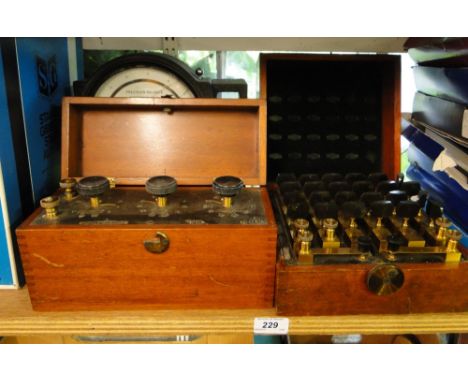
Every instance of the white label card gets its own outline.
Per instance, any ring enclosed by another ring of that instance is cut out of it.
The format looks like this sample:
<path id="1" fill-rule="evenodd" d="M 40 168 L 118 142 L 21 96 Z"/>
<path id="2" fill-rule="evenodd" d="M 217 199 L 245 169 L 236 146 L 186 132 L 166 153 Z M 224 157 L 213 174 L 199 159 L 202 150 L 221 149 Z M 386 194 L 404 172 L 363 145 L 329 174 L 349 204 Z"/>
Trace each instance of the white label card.
<path id="1" fill-rule="evenodd" d="M 289 318 L 254 318 L 254 334 L 269 335 L 284 335 L 288 334 L 289 324 Z"/>

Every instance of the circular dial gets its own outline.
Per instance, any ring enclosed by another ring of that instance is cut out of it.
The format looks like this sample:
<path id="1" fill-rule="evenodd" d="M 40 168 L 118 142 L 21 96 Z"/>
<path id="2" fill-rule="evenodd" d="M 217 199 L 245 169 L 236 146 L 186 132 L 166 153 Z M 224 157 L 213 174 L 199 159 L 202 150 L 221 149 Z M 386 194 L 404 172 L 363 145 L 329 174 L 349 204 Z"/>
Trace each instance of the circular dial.
<path id="1" fill-rule="evenodd" d="M 193 98 L 195 96 L 186 83 L 177 76 L 169 71 L 162 68 L 152 67 L 135 67 L 131 68 L 127 68 L 113 74 L 102 83 L 95 92 L 95 96 L 100 97 L 151 97 L 158 98 L 162 97 L 177 98 Z"/>

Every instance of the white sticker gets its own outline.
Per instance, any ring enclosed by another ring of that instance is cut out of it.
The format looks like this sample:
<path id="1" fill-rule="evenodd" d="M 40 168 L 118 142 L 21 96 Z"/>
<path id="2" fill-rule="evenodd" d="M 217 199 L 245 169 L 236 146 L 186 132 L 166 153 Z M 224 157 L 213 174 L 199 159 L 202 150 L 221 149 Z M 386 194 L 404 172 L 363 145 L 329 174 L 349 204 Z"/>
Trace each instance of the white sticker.
<path id="1" fill-rule="evenodd" d="M 254 318 L 254 334 L 271 335 L 284 335 L 288 334 L 289 324 L 289 318 Z"/>

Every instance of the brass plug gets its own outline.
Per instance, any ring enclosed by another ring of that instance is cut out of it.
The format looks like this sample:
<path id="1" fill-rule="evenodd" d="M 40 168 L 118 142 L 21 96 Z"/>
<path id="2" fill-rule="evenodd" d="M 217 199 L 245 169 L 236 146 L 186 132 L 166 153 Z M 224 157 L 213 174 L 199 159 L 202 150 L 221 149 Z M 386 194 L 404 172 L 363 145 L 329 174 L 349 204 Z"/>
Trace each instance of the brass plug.
<path id="1" fill-rule="evenodd" d="M 457 245 L 462 236 L 461 232 L 453 229 L 454 230 L 447 230 L 446 235 L 448 239 L 448 241 L 446 249 L 447 253 L 446 254 L 446 262 L 460 262 L 461 258 L 461 252 L 458 250 Z"/>
<path id="2" fill-rule="evenodd" d="M 299 256 L 308 255 L 312 254 L 311 253 L 311 243 L 313 239 L 313 235 L 310 231 L 306 230 L 304 231 L 298 235 L 296 243 L 297 243 L 298 248 L 297 252 Z"/>
<path id="3" fill-rule="evenodd" d="M 64 199 L 68 201 L 71 201 L 76 195 L 75 188 L 77 183 L 75 179 L 73 178 L 64 178 L 59 181 L 60 188 L 64 190 Z"/>
<path id="4" fill-rule="evenodd" d="M 54 196 L 49 196 L 40 200 L 40 206 L 45 209 L 46 217 L 49 218 L 56 218 L 57 216 L 57 206 L 59 205 L 59 201 L 58 197 Z"/>
<path id="5" fill-rule="evenodd" d="M 324 219 L 323 224 L 324 229 L 326 230 L 326 241 L 335 241 L 335 229 L 336 229 L 338 225 L 338 221 L 332 218 L 326 218 L 328 219 Z"/>
<path id="6" fill-rule="evenodd" d="M 304 235 L 306 231 L 309 227 L 309 221 L 305 220 L 307 219 L 298 218 L 293 221 L 294 233 L 294 238 L 299 238 L 300 235 Z"/>
<path id="7" fill-rule="evenodd" d="M 436 241 L 437 239 L 438 244 L 443 245 L 447 242 L 446 241 L 447 237 L 446 236 L 448 227 L 452 224 L 450 220 L 444 217 L 440 217 L 436 219 L 436 224 L 439 228 L 437 234 Z"/>

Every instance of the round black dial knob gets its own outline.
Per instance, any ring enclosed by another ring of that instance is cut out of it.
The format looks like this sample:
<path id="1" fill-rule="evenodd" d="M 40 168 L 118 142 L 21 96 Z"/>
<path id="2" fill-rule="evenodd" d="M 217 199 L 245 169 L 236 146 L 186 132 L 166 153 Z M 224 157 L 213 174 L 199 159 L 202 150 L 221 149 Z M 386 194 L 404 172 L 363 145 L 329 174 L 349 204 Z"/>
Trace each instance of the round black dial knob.
<path id="1" fill-rule="evenodd" d="M 282 183 L 281 182 L 280 189 L 281 193 L 285 194 L 283 193 L 294 191 L 300 191 L 301 189 L 301 184 L 297 181 L 286 181 Z"/>
<path id="2" fill-rule="evenodd" d="M 336 193 L 334 199 L 336 203 L 340 206 L 345 202 L 357 200 L 357 197 L 355 193 L 351 191 L 340 191 Z"/>
<path id="3" fill-rule="evenodd" d="M 364 180 L 362 181 L 355 181 L 352 185 L 352 191 L 356 193 L 359 196 L 366 192 L 372 192 L 374 188 L 374 187 L 373 183 L 369 181 Z"/>
<path id="4" fill-rule="evenodd" d="M 356 201 L 348 201 L 344 203 L 343 203 L 341 207 L 342 212 L 344 217 L 347 218 L 352 218 L 356 219 L 361 218 L 364 216 L 365 212 L 365 206 L 362 202 Z"/>
<path id="5" fill-rule="evenodd" d="M 318 219 L 324 219 L 331 218 L 336 219 L 338 214 L 338 206 L 333 202 L 322 202 L 314 204 L 314 208 L 315 214 Z"/>
<path id="6" fill-rule="evenodd" d="M 384 181 L 388 180 L 388 178 L 386 174 L 381 172 L 376 172 L 374 173 L 370 173 L 368 176 L 368 180 L 372 182 L 375 186 L 376 185 L 381 182 Z"/>
<path id="7" fill-rule="evenodd" d="M 398 251 L 400 247 L 406 245 L 406 239 L 400 234 L 392 234 L 387 237 L 388 247 L 389 251 Z"/>
<path id="8" fill-rule="evenodd" d="M 393 211 L 393 204 L 388 200 L 382 200 L 380 201 L 376 201 L 372 203 L 371 202 L 370 208 L 371 212 L 374 217 L 378 217 L 382 218 L 385 217 L 389 217 L 392 215 Z"/>
<path id="9" fill-rule="evenodd" d="M 297 179 L 295 174 L 293 173 L 278 173 L 277 177 L 276 178 L 276 183 L 280 185 L 282 183 L 288 181 L 296 181 Z"/>
<path id="10" fill-rule="evenodd" d="M 394 190 L 398 189 L 398 184 L 396 181 L 392 180 L 388 180 L 380 182 L 379 182 L 376 187 L 376 191 L 379 192 L 380 192 L 385 195 L 386 194 L 391 191 Z"/>
<path id="11" fill-rule="evenodd" d="M 314 181 L 316 181 L 320 180 L 319 176 L 316 174 L 310 173 L 306 173 L 308 174 L 302 174 L 299 178 L 299 180 L 303 186 L 306 182 Z"/>
<path id="12" fill-rule="evenodd" d="M 309 195 L 309 203 L 313 206 L 317 203 L 322 202 L 326 202 L 330 201 L 331 197 L 331 194 L 327 191 L 320 190 L 316 191 L 312 191 Z"/>
<path id="13" fill-rule="evenodd" d="M 408 182 L 403 182 L 400 187 L 400 189 L 406 192 L 409 197 L 416 195 L 420 192 L 421 188 L 420 183 L 415 181 L 406 181 Z"/>
<path id="14" fill-rule="evenodd" d="M 367 206 L 365 207 L 370 208 L 370 205 L 374 202 L 381 200 L 385 200 L 384 199 L 383 195 L 379 192 L 366 192 L 362 194 L 361 193 L 360 200 Z"/>
<path id="15" fill-rule="evenodd" d="M 437 219 L 437 218 L 442 216 L 443 212 L 442 203 L 441 203 L 433 198 L 429 197 L 426 202 L 425 207 L 425 211 L 428 217 L 432 219 Z"/>
<path id="16" fill-rule="evenodd" d="M 390 200 L 395 207 L 399 202 L 406 200 L 408 196 L 406 192 L 402 190 L 392 190 L 385 196 L 386 200 Z"/>
<path id="17" fill-rule="evenodd" d="M 321 180 L 326 183 L 334 182 L 335 181 L 339 181 L 343 179 L 343 177 L 341 174 L 337 173 L 326 173 L 322 176 Z"/>
<path id="18" fill-rule="evenodd" d="M 351 184 L 357 181 L 363 181 L 367 179 L 367 177 L 362 173 L 349 173 L 345 175 L 345 180 Z"/>
<path id="19" fill-rule="evenodd" d="M 402 218 L 412 218 L 416 217 L 419 211 L 419 206 L 416 202 L 409 200 L 404 200 L 400 202 L 399 202 L 396 208 L 396 215 Z"/>
<path id="20" fill-rule="evenodd" d="M 366 252 L 370 252 L 372 249 L 372 239 L 368 236 L 359 236 L 357 240 L 358 246 L 359 251 Z"/>
<path id="21" fill-rule="evenodd" d="M 78 183 L 76 188 L 78 192 L 81 196 L 94 197 L 98 196 L 102 194 L 107 191 L 110 187 L 110 182 L 106 177 L 100 176 L 92 176 L 86 177 L 81 179 Z"/>
<path id="22" fill-rule="evenodd" d="M 305 195 L 309 195 L 311 192 L 315 191 L 324 190 L 322 191 L 327 190 L 326 184 L 324 182 L 320 181 L 309 181 L 304 184 L 303 188 Z"/>
<path id="23" fill-rule="evenodd" d="M 337 192 L 342 191 L 351 191 L 351 187 L 348 182 L 342 181 L 336 181 L 328 183 L 328 191 L 334 196 Z"/>
<path id="24" fill-rule="evenodd" d="M 240 178 L 233 176 L 222 176 L 214 179 L 212 185 L 214 192 L 221 196 L 232 197 L 238 194 L 240 190 L 244 187 L 244 183 Z"/>
<path id="25" fill-rule="evenodd" d="M 166 196 L 171 194 L 175 192 L 177 188 L 177 184 L 176 180 L 172 177 L 162 175 L 164 176 L 155 176 L 148 179 L 145 185 L 146 191 L 152 195 L 157 196 Z"/>

